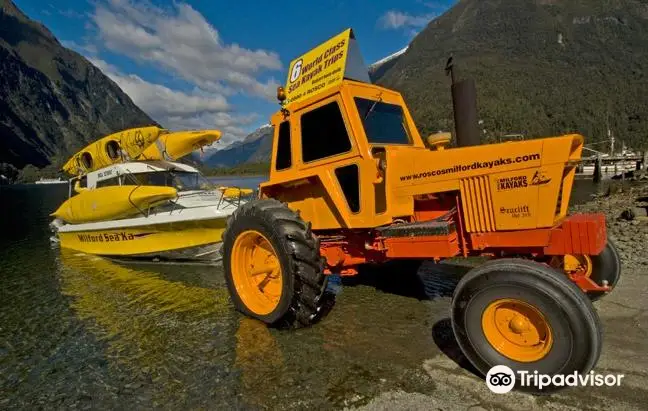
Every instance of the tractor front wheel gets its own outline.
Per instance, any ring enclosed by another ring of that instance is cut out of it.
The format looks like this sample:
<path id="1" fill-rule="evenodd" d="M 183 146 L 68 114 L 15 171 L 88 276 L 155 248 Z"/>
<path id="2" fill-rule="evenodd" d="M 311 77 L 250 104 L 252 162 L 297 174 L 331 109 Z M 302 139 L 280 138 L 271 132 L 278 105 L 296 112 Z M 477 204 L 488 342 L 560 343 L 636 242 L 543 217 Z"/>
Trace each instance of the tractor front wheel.
<path id="1" fill-rule="evenodd" d="M 552 375 L 589 372 L 597 362 L 601 351 L 602 339 L 600 322 L 591 302 L 577 286 L 561 273 L 547 265 L 527 260 L 501 259 L 488 262 L 472 270 L 461 279 L 454 293 L 451 313 L 453 330 L 461 349 L 470 362 L 484 375 L 495 365 L 506 365 L 518 376 L 519 371 Z M 537 387 L 520 384 L 519 377 L 515 384 L 521 390 L 537 392 Z M 545 387 L 542 391 L 546 392 L 559 387 Z"/>
<path id="2" fill-rule="evenodd" d="M 281 327 L 293 327 L 309 325 L 317 320 L 324 304 L 327 279 L 323 272 L 323 263 L 319 253 L 319 241 L 312 233 L 309 225 L 302 220 L 299 215 L 280 202 L 272 199 L 252 200 L 238 208 L 229 219 L 223 238 L 222 255 L 226 283 L 234 306 L 245 315 L 258 319 L 270 325 Z"/>

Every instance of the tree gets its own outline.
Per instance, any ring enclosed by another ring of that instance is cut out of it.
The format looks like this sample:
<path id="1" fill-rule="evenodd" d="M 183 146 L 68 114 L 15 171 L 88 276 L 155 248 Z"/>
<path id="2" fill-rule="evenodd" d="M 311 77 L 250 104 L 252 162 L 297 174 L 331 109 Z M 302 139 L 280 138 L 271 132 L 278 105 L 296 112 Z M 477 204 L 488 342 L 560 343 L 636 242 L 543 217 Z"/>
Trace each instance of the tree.
<path id="1" fill-rule="evenodd" d="M 16 180 L 17 183 L 30 183 L 34 182 L 40 178 L 40 170 L 35 166 L 31 164 L 28 164 L 20 171 L 17 179 Z"/>
<path id="2" fill-rule="evenodd" d="M 19 170 L 11 164 L 5 163 L 0 163 L 0 184 L 10 184 L 14 182 L 17 178 L 19 174 Z"/>

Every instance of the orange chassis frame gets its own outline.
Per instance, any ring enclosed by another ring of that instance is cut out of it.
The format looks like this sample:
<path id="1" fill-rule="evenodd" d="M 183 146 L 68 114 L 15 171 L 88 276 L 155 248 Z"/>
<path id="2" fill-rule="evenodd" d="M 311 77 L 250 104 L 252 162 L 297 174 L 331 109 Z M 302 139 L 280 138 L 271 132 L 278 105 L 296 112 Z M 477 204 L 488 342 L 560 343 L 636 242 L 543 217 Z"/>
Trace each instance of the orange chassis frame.
<path id="1" fill-rule="evenodd" d="M 455 220 L 456 231 L 446 235 L 407 237 L 382 237 L 377 231 L 365 232 L 358 232 L 351 230 L 344 232 L 318 233 L 321 241 L 320 252 L 326 261 L 325 274 L 338 273 L 344 277 L 358 274 L 357 266 L 366 263 L 378 263 L 393 259 L 423 259 L 438 260 L 459 256 L 487 256 L 498 258 L 507 255 L 523 255 L 539 261 L 546 261 L 545 257 L 571 255 L 598 255 L 605 249 L 607 238 L 604 214 L 577 214 L 567 217 L 554 227 L 526 230 L 473 233 L 465 233 L 460 212 L 455 211 L 448 216 L 448 220 Z M 568 273 L 571 280 L 585 292 L 610 291 L 610 287 L 598 285 L 583 272 Z"/>

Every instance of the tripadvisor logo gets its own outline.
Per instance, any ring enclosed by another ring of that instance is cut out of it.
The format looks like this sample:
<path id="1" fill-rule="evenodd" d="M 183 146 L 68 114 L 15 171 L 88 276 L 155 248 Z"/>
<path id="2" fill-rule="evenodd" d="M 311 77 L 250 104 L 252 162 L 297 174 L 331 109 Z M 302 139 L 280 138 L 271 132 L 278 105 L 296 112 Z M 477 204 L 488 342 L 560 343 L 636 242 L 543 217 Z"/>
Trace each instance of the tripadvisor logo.
<path id="1" fill-rule="evenodd" d="M 516 380 L 519 387 L 533 387 L 541 390 L 547 387 L 574 387 L 579 386 L 606 387 L 620 386 L 625 374 L 599 374 L 592 371 L 586 374 L 582 374 L 576 371 L 569 374 L 559 374 L 551 375 L 538 373 L 538 371 L 532 371 L 521 370 L 516 373 L 509 367 L 502 365 L 498 365 L 491 368 L 486 375 L 486 384 L 491 391 L 498 394 L 502 394 L 510 392 L 516 386 Z"/>

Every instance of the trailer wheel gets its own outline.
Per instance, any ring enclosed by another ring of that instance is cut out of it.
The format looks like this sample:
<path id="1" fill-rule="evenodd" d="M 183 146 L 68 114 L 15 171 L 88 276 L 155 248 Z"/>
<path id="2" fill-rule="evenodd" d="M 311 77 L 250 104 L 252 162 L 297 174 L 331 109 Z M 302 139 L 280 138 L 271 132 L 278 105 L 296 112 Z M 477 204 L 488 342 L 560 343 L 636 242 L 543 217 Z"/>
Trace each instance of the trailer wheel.
<path id="1" fill-rule="evenodd" d="M 566 255 L 562 257 L 553 257 L 551 265 L 566 272 L 582 270 L 584 274 L 600 286 L 606 284 L 613 289 L 617 284 L 621 275 L 621 263 L 618 251 L 614 243 L 608 238 L 607 244 L 603 251 L 598 255 L 594 256 L 578 255 Z M 592 301 L 596 301 L 610 292 L 588 292 L 587 295 Z"/>
<path id="2" fill-rule="evenodd" d="M 248 316 L 258 319 L 270 325 L 281 327 L 295 327 L 309 325 L 317 320 L 325 302 L 324 293 L 326 288 L 327 278 L 323 273 L 323 261 L 319 253 L 319 242 L 310 229 L 310 224 L 305 223 L 296 213 L 280 202 L 272 199 L 252 200 L 238 208 L 229 219 L 223 238 L 223 245 L 221 249 L 226 283 L 233 303 L 237 310 Z"/>
<path id="3" fill-rule="evenodd" d="M 506 365 L 515 372 L 522 371 L 551 375 L 578 372 L 587 373 L 594 367 L 600 355 L 602 339 L 600 322 L 591 302 L 579 288 L 561 273 L 546 265 L 532 261 L 513 259 L 502 259 L 488 262 L 472 270 L 461 279 L 454 293 L 451 312 L 453 330 L 462 351 L 475 368 L 485 375 L 494 365 Z M 537 393 L 536 387 L 521 384 L 518 377 L 516 388 Z M 543 392 L 554 390 L 560 387 L 544 387 Z"/>

